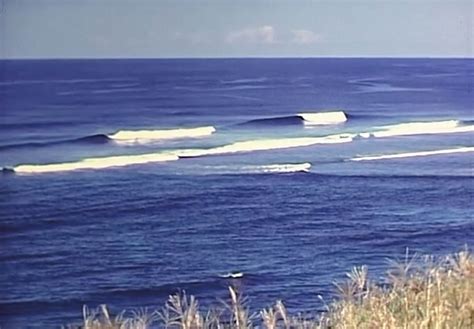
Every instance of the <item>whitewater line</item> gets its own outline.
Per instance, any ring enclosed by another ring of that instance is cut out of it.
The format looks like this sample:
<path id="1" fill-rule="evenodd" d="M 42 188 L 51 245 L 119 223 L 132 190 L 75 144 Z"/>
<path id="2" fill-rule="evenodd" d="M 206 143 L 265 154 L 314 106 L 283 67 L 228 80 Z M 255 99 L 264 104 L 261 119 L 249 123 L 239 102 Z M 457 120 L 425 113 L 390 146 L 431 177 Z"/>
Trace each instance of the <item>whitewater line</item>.
<path id="1" fill-rule="evenodd" d="M 335 144 L 352 142 L 354 135 L 350 134 L 338 134 L 336 135 L 331 135 L 324 137 L 302 137 L 275 139 L 270 139 L 254 140 L 238 142 L 208 149 L 190 149 L 178 150 L 172 153 L 180 157 L 200 157 L 210 155 L 217 155 L 247 152 L 261 151 L 281 149 L 301 147 L 322 144 Z"/>
<path id="2" fill-rule="evenodd" d="M 392 159 L 405 158 L 436 155 L 448 154 L 461 153 L 474 152 L 474 147 L 461 147 L 463 148 L 447 149 L 438 150 L 430 151 L 424 151 L 392 154 L 376 156 L 371 156 L 351 158 L 350 161 L 368 161 L 379 160 Z"/>
<path id="3" fill-rule="evenodd" d="M 359 136 L 365 138 L 374 137 L 378 138 L 402 136 L 417 135 L 447 134 L 452 133 L 457 133 L 474 132 L 474 125 L 461 125 L 460 120 L 447 120 L 445 121 L 423 122 L 416 122 L 404 123 L 379 127 L 381 130 L 359 133 Z"/>
<path id="4" fill-rule="evenodd" d="M 308 162 L 303 163 L 291 164 L 273 164 L 257 166 L 248 166 L 242 168 L 245 170 L 254 171 L 258 173 L 290 173 L 305 172 L 309 172 L 312 165 Z"/>
<path id="5" fill-rule="evenodd" d="M 59 172 L 89 169 L 103 169 L 111 167 L 122 167 L 131 165 L 162 162 L 171 161 L 175 161 L 179 159 L 179 157 L 173 154 L 159 153 L 152 153 L 150 154 L 128 155 L 93 158 L 88 158 L 75 162 L 71 162 L 47 164 L 27 164 L 15 166 L 12 170 L 16 173 L 42 173 Z"/>

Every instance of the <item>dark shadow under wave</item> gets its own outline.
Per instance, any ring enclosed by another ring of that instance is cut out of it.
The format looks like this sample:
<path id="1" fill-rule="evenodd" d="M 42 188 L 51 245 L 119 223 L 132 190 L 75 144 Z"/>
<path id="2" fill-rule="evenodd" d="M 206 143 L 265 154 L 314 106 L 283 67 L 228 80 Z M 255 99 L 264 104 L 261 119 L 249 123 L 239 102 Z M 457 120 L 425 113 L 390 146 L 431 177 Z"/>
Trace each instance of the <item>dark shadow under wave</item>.
<path id="1" fill-rule="evenodd" d="M 462 120 L 459 122 L 463 125 L 474 125 L 474 120 Z"/>
<path id="2" fill-rule="evenodd" d="M 269 127 L 277 125 L 279 126 L 294 125 L 303 125 L 304 121 L 302 117 L 297 115 L 292 116 L 276 117 L 250 120 L 242 123 L 238 124 L 238 126 L 247 126 L 251 127 L 258 126 Z"/>
<path id="3" fill-rule="evenodd" d="M 97 135 L 92 135 L 76 139 L 69 141 L 70 142 L 76 143 L 95 144 L 105 144 L 111 141 L 110 137 L 104 134 L 95 134 Z"/>
<path id="4" fill-rule="evenodd" d="M 386 115 L 368 114 L 356 114 L 346 113 L 347 119 L 352 121 L 355 120 L 364 120 L 383 119 L 388 119 L 391 117 Z"/>

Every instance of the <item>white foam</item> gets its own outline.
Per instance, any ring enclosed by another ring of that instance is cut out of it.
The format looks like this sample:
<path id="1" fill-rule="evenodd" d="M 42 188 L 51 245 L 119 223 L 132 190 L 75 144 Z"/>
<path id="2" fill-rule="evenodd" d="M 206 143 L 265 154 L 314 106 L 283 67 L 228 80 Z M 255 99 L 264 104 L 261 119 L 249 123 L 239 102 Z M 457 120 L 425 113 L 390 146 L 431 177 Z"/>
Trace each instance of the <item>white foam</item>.
<path id="1" fill-rule="evenodd" d="M 121 130 L 114 134 L 107 136 L 110 138 L 120 143 L 146 143 L 155 141 L 160 140 L 181 139 L 186 138 L 194 138 L 208 136 L 214 133 L 217 130 L 212 126 L 204 126 L 206 127 L 188 128 L 171 129 L 161 130 Z"/>
<path id="2" fill-rule="evenodd" d="M 352 161 L 367 161 L 378 160 L 391 159 L 404 158 L 415 157 L 426 156 L 446 154 L 461 153 L 474 152 L 474 147 L 461 147 L 463 148 L 446 149 L 430 151 L 411 152 L 385 155 L 376 156 L 358 157 L 350 159 Z"/>
<path id="3" fill-rule="evenodd" d="M 172 154 L 156 153 L 150 153 L 152 154 L 130 155 L 116 156 L 96 158 L 89 158 L 76 162 L 72 162 L 48 164 L 28 164 L 15 166 L 13 170 L 17 173 L 44 173 L 79 170 L 90 169 L 103 169 L 111 167 L 120 167 L 139 164 L 152 163 L 170 161 L 174 161 L 179 159 L 176 155 Z"/>
<path id="4" fill-rule="evenodd" d="M 297 115 L 303 118 L 305 125 L 326 125 L 337 124 L 342 123 L 347 121 L 347 115 L 342 111 L 335 111 L 331 112 L 309 113 L 298 113 Z"/>
<path id="5" fill-rule="evenodd" d="M 256 169 L 261 172 L 266 173 L 288 173 L 303 172 L 307 172 L 309 171 L 311 167 L 311 163 L 300 163 L 298 164 L 279 164 L 265 165 L 257 167 Z"/>
<path id="6" fill-rule="evenodd" d="M 403 136 L 407 135 L 430 134 L 436 134 L 457 133 L 470 132 L 474 131 L 474 125 L 466 126 L 460 125 L 460 122 L 457 120 L 450 120 L 446 121 L 424 122 L 419 122 L 405 123 L 380 127 L 382 130 L 369 133 L 376 137 L 384 137 Z"/>
<path id="7" fill-rule="evenodd" d="M 219 277 L 224 278 L 231 279 L 235 279 L 242 278 L 244 275 L 244 273 L 240 272 L 233 272 L 235 273 L 230 273 L 219 275 Z"/>
<path id="8" fill-rule="evenodd" d="M 362 132 L 364 133 L 360 133 L 357 135 L 363 138 L 369 138 L 373 135 L 369 132 Z"/>
<path id="9" fill-rule="evenodd" d="M 353 140 L 354 135 L 348 134 L 341 134 L 337 135 L 333 135 L 322 137 L 307 137 L 293 138 L 271 139 L 253 140 L 233 143 L 224 146 L 207 149 L 195 149 L 179 150 L 173 153 L 181 157 L 197 157 L 209 155 L 214 155 L 234 153 L 259 151 L 280 149 L 301 147 L 319 144 L 332 144 L 347 143 Z"/>

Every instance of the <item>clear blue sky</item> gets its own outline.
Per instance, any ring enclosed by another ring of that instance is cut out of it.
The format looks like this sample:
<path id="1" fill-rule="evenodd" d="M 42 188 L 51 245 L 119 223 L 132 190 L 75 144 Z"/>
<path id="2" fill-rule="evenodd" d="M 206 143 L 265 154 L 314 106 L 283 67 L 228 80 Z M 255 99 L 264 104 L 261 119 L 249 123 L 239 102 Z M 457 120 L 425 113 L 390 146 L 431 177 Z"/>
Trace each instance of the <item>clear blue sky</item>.
<path id="1" fill-rule="evenodd" d="M 163 57 L 244 57 L 248 56 L 287 57 L 350 56 L 373 57 L 473 57 L 473 34 L 474 0 L 381 0 L 273 1 L 219 0 L 211 1 L 157 0 L 0 0 L 0 58 Z"/>

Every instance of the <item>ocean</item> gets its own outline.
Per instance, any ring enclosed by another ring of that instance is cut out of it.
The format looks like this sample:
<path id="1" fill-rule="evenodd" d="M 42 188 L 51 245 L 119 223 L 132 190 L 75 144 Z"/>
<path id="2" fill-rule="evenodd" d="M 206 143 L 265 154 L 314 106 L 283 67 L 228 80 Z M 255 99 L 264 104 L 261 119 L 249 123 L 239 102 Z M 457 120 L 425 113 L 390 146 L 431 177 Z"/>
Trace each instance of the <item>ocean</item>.
<path id="1" fill-rule="evenodd" d="M 54 328 L 81 321 L 83 304 L 93 308 L 105 302 L 115 314 L 124 309 L 161 308 L 170 294 L 183 290 L 198 297 L 202 305 L 210 305 L 227 298 L 226 286 L 237 281 L 255 311 L 281 298 L 292 313 L 321 310 L 320 295 L 329 301 L 334 295 L 333 283 L 356 265 L 368 265 L 372 278 L 377 281 L 388 267 L 387 258 L 402 259 L 406 253 L 443 255 L 474 244 L 473 198 L 474 66 L 473 59 L 325 59 L 4 60 L 0 62 L 0 211 L 0 327 L 5 328 Z M 231 281 L 225 274 L 242 272 L 244 277 Z"/>

